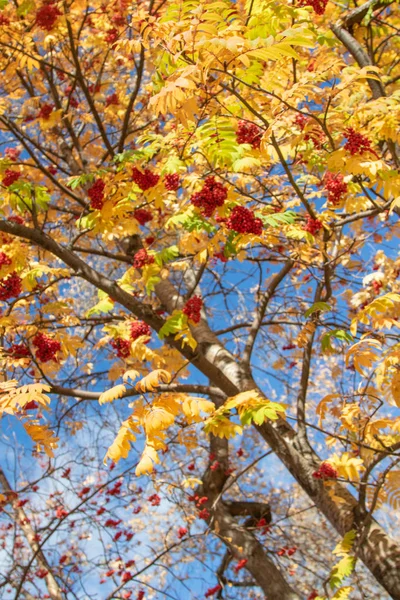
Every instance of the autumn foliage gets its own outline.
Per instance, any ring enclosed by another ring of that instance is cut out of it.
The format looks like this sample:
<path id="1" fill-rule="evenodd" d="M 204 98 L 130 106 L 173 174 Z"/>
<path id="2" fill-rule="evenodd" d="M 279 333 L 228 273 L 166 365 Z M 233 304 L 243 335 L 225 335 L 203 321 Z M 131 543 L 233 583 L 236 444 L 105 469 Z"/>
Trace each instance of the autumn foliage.
<path id="1" fill-rule="evenodd" d="M 400 299 L 398 239 L 400 207 L 399 7 L 389 0 L 339 4 L 326 0 L 224 0 L 0 1 L 0 364 L 0 399 L 3 461 L 0 471 L 0 598 L 72 599 L 226 598 L 284 600 L 400 598 L 398 512 L 400 505 L 400 352 L 399 347 Z"/>

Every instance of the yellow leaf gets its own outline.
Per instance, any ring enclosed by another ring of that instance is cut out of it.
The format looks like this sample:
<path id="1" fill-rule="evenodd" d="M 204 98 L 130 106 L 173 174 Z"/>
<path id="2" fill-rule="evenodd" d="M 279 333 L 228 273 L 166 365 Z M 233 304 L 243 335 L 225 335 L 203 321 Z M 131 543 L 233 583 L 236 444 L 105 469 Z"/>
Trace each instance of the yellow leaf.
<path id="1" fill-rule="evenodd" d="M 123 374 L 123 381 L 125 382 L 129 379 L 133 380 L 140 376 L 140 373 L 136 370 L 132 369 L 127 371 Z"/>
<path id="2" fill-rule="evenodd" d="M 353 457 L 347 452 L 340 456 L 335 455 L 329 459 L 329 463 L 331 463 L 336 469 L 341 477 L 343 477 L 352 481 L 358 481 L 360 472 L 364 470 L 363 461 L 361 458 Z"/>
<path id="3" fill-rule="evenodd" d="M 149 391 L 153 391 L 162 383 L 170 383 L 171 379 L 170 373 L 162 369 L 157 370 L 153 371 L 145 377 L 138 382 L 135 387 L 138 391 L 144 392 Z"/>
<path id="4" fill-rule="evenodd" d="M 116 386 L 115 386 L 109 390 L 102 393 L 99 398 L 99 404 L 101 405 L 106 403 L 111 402 L 118 398 L 122 397 L 125 392 L 126 392 L 126 388 L 124 384 L 120 384 Z"/>
<path id="5" fill-rule="evenodd" d="M 145 449 L 139 462 L 135 470 L 136 477 L 145 474 L 151 474 L 153 471 L 154 463 L 159 464 L 159 459 L 157 453 L 153 446 L 149 444 L 150 445 L 146 445 Z"/>
<path id="6" fill-rule="evenodd" d="M 127 458 L 130 450 L 130 443 L 136 440 L 134 433 L 138 431 L 138 425 L 130 418 L 123 422 L 117 436 L 105 455 L 104 464 L 106 464 L 108 458 L 109 458 L 116 463 L 122 458 Z"/>
<path id="7" fill-rule="evenodd" d="M 43 451 L 50 457 L 54 457 L 53 449 L 58 448 L 58 439 L 52 431 L 48 429 L 47 425 L 43 425 L 36 422 L 31 422 L 29 423 L 24 423 L 24 427 L 26 431 L 31 438 L 36 444 L 38 449 Z"/>

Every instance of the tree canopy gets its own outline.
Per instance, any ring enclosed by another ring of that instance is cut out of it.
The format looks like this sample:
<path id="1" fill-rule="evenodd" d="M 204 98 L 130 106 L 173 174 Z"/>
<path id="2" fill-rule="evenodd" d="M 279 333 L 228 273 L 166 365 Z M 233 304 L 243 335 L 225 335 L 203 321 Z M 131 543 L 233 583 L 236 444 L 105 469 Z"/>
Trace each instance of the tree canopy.
<path id="1" fill-rule="evenodd" d="M 0 485 L 1 598 L 104 599 L 200 598 L 291 600 L 400 599 L 398 512 L 400 505 L 400 258 L 397 245 L 400 208 L 400 14 L 397 1 L 335 2 L 328 0 L 69 0 L 0 0 L 0 409 L 2 417 Z"/>

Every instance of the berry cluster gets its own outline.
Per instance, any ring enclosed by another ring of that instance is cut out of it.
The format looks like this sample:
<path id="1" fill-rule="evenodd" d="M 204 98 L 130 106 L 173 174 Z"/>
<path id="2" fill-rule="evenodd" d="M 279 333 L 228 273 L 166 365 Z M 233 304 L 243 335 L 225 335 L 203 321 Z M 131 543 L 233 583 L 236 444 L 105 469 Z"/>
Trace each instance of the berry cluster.
<path id="1" fill-rule="evenodd" d="M 181 539 L 185 536 L 186 536 L 188 532 L 187 528 L 181 526 L 178 530 L 178 534 L 177 534 L 179 539 Z"/>
<path id="2" fill-rule="evenodd" d="M 294 123 L 298 126 L 302 132 L 309 121 L 309 117 L 306 116 L 302 114 L 298 113 L 296 116 Z"/>
<path id="3" fill-rule="evenodd" d="M 115 28 L 113 28 L 108 31 L 106 36 L 105 39 L 109 44 L 113 44 L 118 38 L 118 30 Z"/>
<path id="4" fill-rule="evenodd" d="M 0 280 L 0 301 L 6 301 L 13 297 L 18 297 L 22 291 L 21 279 L 16 272 L 12 272 L 7 278 Z"/>
<path id="5" fill-rule="evenodd" d="M 255 124 L 244 121 L 239 121 L 238 128 L 236 135 L 236 140 L 238 144 L 250 144 L 253 149 L 258 149 L 260 146 L 263 133 L 261 128 Z"/>
<path id="6" fill-rule="evenodd" d="M 106 106 L 115 105 L 119 105 L 119 99 L 117 94 L 115 93 L 112 94 L 106 97 Z"/>
<path id="7" fill-rule="evenodd" d="M 334 174 L 330 172 L 326 172 L 323 181 L 325 188 L 328 192 L 328 202 L 334 205 L 338 205 L 340 202 L 343 195 L 347 193 L 347 184 L 343 180 L 343 176 L 340 174 Z"/>
<path id="8" fill-rule="evenodd" d="M 347 137 L 347 141 L 344 147 L 351 155 L 362 154 L 368 152 L 370 152 L 376 155 L 376 154 L 371 147 L 371 143 L 369 139 L 361 134 L 357 132 L 352 128 L 347 128 L 344 132 L 345 136 Z"/>
<path id="9" fill-rule="evenodd" d="M 155 261 L 154 256 L 148 255 L 146 249 L 142 249 L 135 253 L 133 262 L 133 266 L 138 269 L 142 268 L 146 265 L 152 264 Z"/>
<path id="10" fill-rule="evenodd" d="M 0 267 L 10 265 L 12 262 L 11 258 L 6 254 L 4 252 L 0 252 Z"/>
<path id="11" fill-rule="evenodd" d="M 146 169 L 142 172 L 138 169 L 135 166 L 132 170 L 132 179 L 138 186 L 143 192 L 157 185 L 159 180 L 159 176 L 153 173 L 148 169 Z"/>
<path id="12" fill-rule="evenodd" d="M 150 337 L 152 332 L 150 326 L 145 323 L 146 322 L 140 321 L 135 321 L 131 323 L 130 328 L 130 338 L 133 340 L 139 339 L 137 338 L 144 336 Z"/>
<path id="13" fill-rule="evenodd" d="M 7 220 L 11 222 L 13 222 L 20 225 L 24 224 L 24 220 L 21 216 L 17 215 L 11 215 Z"/>
<path id="14" fill-rule="evenodd" d="M 47 31 L 51 31 L 58 17 L 62 14 L 59 9 L 55 6 L 53 2 L 47 2 L 40 7 L 36 13 L 36 24 L 42 29 Z"/>
<path id="15" fill-rule="evenodd" d="M 45 120 L 48 120 L 54 108 L 54 105 L 46 103 L 42 105 L 37 115 L 37 118 L 41 118 Z"/>
<path id="16" fill-rule="evenodd" d="M 216 208 L 223 205 L 228 193 L 226 188 L 220 183 L 215 181 L 215 177 L 211 176 L 205 180 L 202 190 L 193 194 L 191 198 L 191 203 L 196 207 L 201 209 L 203 214 L 207 217 L 211 216 Z"/>
<path id="17" fill-rule="evenodd" d="M 201 316 L 201 309 L 203 305 L 202 299 L 199 296 L 195 295 L 187 301 L 183 309 L 183 313 L 191 320 L 196 324 L 200 322 Z"/>
<path id="18" fill-rule="evenodd" d="M 10 186 L 21 177 L 21 173 L 17 171 L 14 171 L 10 169 L 6 169 L 2 180 L 2 184 L 6 187 Z"/>
<path id="19" fill-rule="evenodd" d="M 304 227 L 304 230 L 314 235 L 323 227 L 323 225 L 321 221 L 317 219 L 313 219 L 310 215 L 307 215 L 306 219 L 306 223 Z"/>
<path id="20" fill-rule="evenodd" d="M 153 219 L 153 215 L 152 214 L 149 210 L 145 209 L 136 209 L 134 212 L 134 217 L 142 226 Z"/>
<path id="21" fill-rule="evenodd" d="M 227 221 L 227 227 L 239 233 L 247 233 L 257 235 L 261 235 L 263 229 L 263 225 L 261 219 L 255 217 L 253 212 L 248 208 L 241 206 L 235 206 L 230 216 Z"/>
<path id="22" fill-rule="evenodd" d="M 375 294 L 377 295 L 379 294 L 382 287 L 383 287 L 383 283 L 380 281 L 375 280 L 373 281 L 372 282 L 372 286 Z"/>
<path id="23" fill-rule="evenodd" d="M 61 345 L 59 341 L 53 339 L 42 333 L 37 333 L 32 341 L 33 345 L 37 348 L 36 356 L 37 360 L 44 363 L 52 360 L 56 360 L 56 353 L 61 349 Z"/>
<path id="24" fill-rule="evenodd" d="M 129 341 L 122 338 L 117 338 L 113 340 L 110 343 L 112 347 L 116 352 L 118 357 L 121 358 L 125 358 L 129 356 L 130 352 L 130 343 Z"/>
<path id="25" fill-rule="evenodd" d="M 14 358 L 18 358 L 29 357 L 31 354 L 29 349 L 26 345 L 21 343 L 22 344 L 12 344 L 8 349 L 8 354 Z"/>
<path id="26" fill-rule="evenodd" d="M 169 174 L 165 176 L 164 181 L 165 188 L 170 191 L 177 191 L 180 185 L 180 179 L 179 174 L 175 173 L 173 174 Z"/>
<path id="27" fill-rule="evenodd" d="M 314 478 L 319 479 L 335 479 L 339 476 L 337 471 L 333 466 L 326 462 L 323 462 L 319 467 L 317 471 L 316 471 L 312 474 Z"/>
<path id="28" fill-rule="evenodd" d="M 153 494 L 147 499 L 149 503 L 153 506 L 159 506 L 161 502 L 161 498 L 157 495 L 159 494 Z"/>
<path id="29" fill-rule="evenodd" d="M 311 6 L 316 14 L 321 15 L 323 15 L 325 11 L 328 0 L 302 0 L 300 3 L 301 6 Z"/>
<path id="30" fill-rule="evenodd" d="M 0 13 L 0 26 L 6 26 L 10 24 L 10 19 L 6 16 Z"/>
<path id="31" fill-rule="evenodd" d="M 10 147 L 6 147 L 4 152 L 5 156 L 10 160 L 12 161 L 16 161 L 19 157 L 21 152 L 19 149 Z"/>
<path id="32" fill-rule="evenodd" d="M 93 184 L 88 190 L 87 192 L 90 199 L 90 205 L 92 209 L 96 209 L 100 210 L 103 206 L 104 200 L 104 193 L 105 185 L 102 179 L 96 179 Z"/>

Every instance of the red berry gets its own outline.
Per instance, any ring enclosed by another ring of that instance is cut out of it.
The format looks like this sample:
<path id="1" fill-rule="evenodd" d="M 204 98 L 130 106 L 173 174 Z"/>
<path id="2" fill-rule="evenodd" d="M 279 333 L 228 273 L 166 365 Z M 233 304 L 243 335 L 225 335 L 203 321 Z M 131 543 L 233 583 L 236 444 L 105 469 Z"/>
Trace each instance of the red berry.
<path id="1" fill-rule="evenodd" d="M 21 177 L 21 173 L 17 171 L 14 171 L 10 169 L 6 169 L 6 170 L 3 177 L 2 182 L 5 187 L 9 187 L 16 181 Z"/>
<path id="2" fill-rule="evenodd" d="M 211 588 L 210 588 L 207 590 L 205 594 L 205 598 L 208 598 L 212 596 L 221 590 L 222 590 L 222 586 L 219 584 Z"/>
<path id="3" fill-rule="evenodd" d="M 242 559 L 235 565 L 234 570 L 237 573 L 242 569 L 244 568 L 248 561 L 246 560 L 248 559 Z"/>
<path id="4" fill-rule="evenodd" d="M 185 536 L 188 532 L 187 528 L 183 527 L 179 527 L 178 532 L 178 538 L 181 539 Z"/>
<path id="5" fill-rule="evenodd" d="M 54 105 L 53 104 L 49 104 L 45 103 L 47 104 L 42 105 L 37 115 L 37 118 L 41 118 L 45 120 L 49 119 L 54 107 Z"/>
<path id="6" fill-rule="evenodd" d="M 0 267 L 4 265 L 6 266 L 11 264 L 12 262 L 11 258 L 4 253 L 5 252 L 0 252 Z"/>
<path id="7" fill-rule="evenodd" d="M 45 3 L 40 7 L 36 13 L 36 24 L 42 29 L 47 31 L 51 31 L 58 17 L 62 14 L 56 6 L 52 3 Z"/>
<path id="8" fill-rule="evenodd" d="M 318 592 L 314 590 L 308 595 L 307 600 L 316 600 L 314 599 L 318 597 Z"/>
<path id="9" fill-rule="evenodd" d="M 45 568 L 41 569 L 43 568 L 39 569 L 35 573 L 38 578 L 43 579 L 47 576 L 48 572 Z"/>
<path id="10" fill-rule="evenodd" d="M 362 154 L 368 152 L 370 152 L 376 155 L 376 154 L 371 147 L 371 143 L 369 139 L 361 134 L 357 132 L 352 128 L 348 128 L 343 132 L 347 138 L 347 142 L 344 146 L 345 150 L 349 151 L 351 155 Z"/>
<path id="11" fill-rule="evenodd" d="M 18 297 L 22 291 L 22 281 L 15 271 L 4 279 L 0 280 L 0 301 L 6 301 L 13 297 Z"/>
<path id="12" fill-rule="evenodd" d="M 29 348 L 24 344 L 12 344 L 8 349 L 8 354 L 14 358 L 22 358 L 31 356 L 31 354 Z"/>
<path id="13" fill-rule="evenodd" d="M 129 571 L 127 571 L 123 573 L 121 579 L 121 583 L 125 583 L 131 580 L 133 576 L 132 575 Z"/>
<path id="14" fill-rule="evenodd" d="M 142 268 L 146 265 L 152 264 L 155 261 L 154 256 L 148 255 L 146 249 L 142 249 L 137 252 L 136 253 L 133 260 L 133 266 L 138 269 Z"/>
<path id="15" fill-rule="evenodd" d="M 152 214 L 149 210 L 143 209 L 136 209 L 134 212 L 134 217 L 142 226 L 153 219 L 153 215 Z"/>
<path id="16" fill-rule="evenodd" d="M 13 222 L 17 224 L 24 224 L 24 219 L 21 217 L 17 215 L 13 215 L 15 216 L 10 216 L 7 220 L 11 222 Z"/>
<path id="17" fill-rule="evenodd" d="M 187 301 L 183 309 L 183 313 L 191 320 L 196 324 L 200 322 L 201 316 L 201 309 L 203 305 L 202 299 L 198 296 L 195 295 Z"/>
<path id="18" fill-rule="evenodd" d="M 303 229 L 313 235 L 315 235 L 323 226 L 321 221 L 317 219 L 313 219 L 310 215 L 307 215 L 306 219 L 306 223 Z"/>
<path id="19" fill-rule="evenodd" d="M 179 174 L 175 173 L 176 174 L 169 174 L 165 176 L 164 181 L 165 188 L 170 191 L 177 191 L 180 185 L 180 179 Z"/>
<path id="20" fill-rule="evenodd" d="M 152 494 L 148 499 L 148 500 L 152 506 L 159 506 L 161 501 L 161 498 L 156 494 Z"/>
<path id="21" fill-rule="evenodd" d="M 7 158 L 12 161 L 16 161 L 19 157 L 21 152 L 22 151 L 16 148 L 8 147 L 6 149 L 5 147 L 4 153 Z"/>
<path id="22" fill-rule="evenodd" d="M 113 44 L 118 38 L 118 30 L 115 28 L 113 28 L 108 31 L 106 36 L 105 39 L 109 44 Z"/>
<path id="23" fill-rule="evenodd" d="M 115 93 L 112 94 L 106 97 L 106 106 L 115 105 L 119 105 L 119 102 L 118 95 Z"/>
<path id="24" fill-rule="evenodd" d="M 339 476 L 337 471 L 333 466 L 326 462 L 323 462 L 319 467 L 313 474 L 313 477 L 319 479 L 335 479 Z"/>
<path id="25" fill-rule="evenodd" d="M 340 174 L 334 174 L 326 171 L 323 181 L 325 188 L 328 192 L 328 200 L 331 204 L 335 205 L 339 204 L 343 195 L 347 193 L 348 186 L 343 180 L 343 176 Z"/>
<path id="26" fill-rule="evenodd" d="M 152 332 L 150 326 L 145 323 L 146 322 L 140 321 L 135 321 L 131 323 L 130 328 L 130 339 L 135 340 L 143 336 L 150 337 Z"/>
<path id="27" fill-rule="evenodd" d="M 228 193 L 226 188 L 220 183 L 215 181 L 215 177 L 208 177 L 205 181 L 202 190 L 193 194 L 191 198 L 191 203 L 198 208 L 200 208 L 205 217 L 210 217 L 216 208 L 223 205 Z"/>
<path id="28" fill-rule="evenodd" d="M 298 113 L 296 116 L 294 123 L 300 128 L 301 131 L 303 131 L 305 127 L 308 123 L 310 119 L 310 118 L 302 114 Z"/>
<path id="29" fill-rule="evenodd" d="M 247 233 L 257 235 L 261 235 L 263 227 L 261 219 L 255 217 L 253 212 L 248 208 L 241 206 L 235 206 L 230 216 L 227 221 L 227 227 L 239 233 Z"/>
<path id="30" fill-rule="evenodd" d="M 37 333 L 32 342 L 35 347 L 38 348 L 36 355 L 37 360 L 44 363 L 52 360 L 56 360 L 56 353 L 61 350 L 61 345 L 59 341 L 53 339 L 42 333 Z"/>
<path id="31" fill-rule="evenodd" d="M 320 15 L 324 14 L 328 0 L 301 0 L 300 5 L 302 6 L 306 5 L 307 6 L 311 6 L 316 14 Z"/>
<path id="32" fill-rule="evenodd" d="M 110 342 L 110 344 L 115 351 L 116 349 L 117 356 L 120 358 L 126 358 L 129 356 L 130 352 L 130 343 L 129 341 L 122 338 L 116 338 Z"/>
<path id="33" fill-rule="evenodd" d="M 239 121 L 238 128 L 236 135 L 236 139 L 238 144 L 249 144 L 255 149 L 259 148 L 260 146 L 263 133 L 262 129 L 255 124 L 244 121 Z"/>
<path id="34" fill-rule="evenodd" d="M 206 520 L 210 517 L 210 514 L 206 508 L 205 508 L 198 512 L 199 519 L 200 518 Z"/>
<path id="35" fill-rule="evenodd" d="M 91 208 L 99 210 L 103 207 L 104 201 L 104 194 L 105 184 L 102 179 L 96 179 L 92 185 L 87 191 L 88 195 L 90 199 L 90 204 Z"/>
<path id="36" fill-rule="evenodd" d="M 138 186 L 142 191 L 146 191 L 151 188 L 157 185 L 159 180 L 159 176 L 151 172 L 150 170 L 146 169 L 142 172 L 135 167 L 132 170 L 132 179 Z"/>

